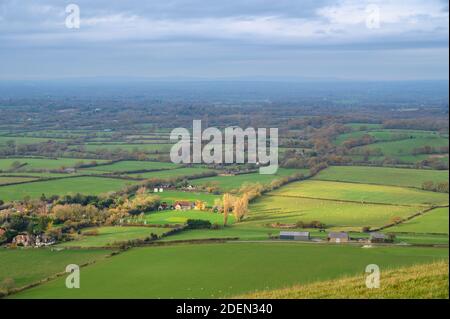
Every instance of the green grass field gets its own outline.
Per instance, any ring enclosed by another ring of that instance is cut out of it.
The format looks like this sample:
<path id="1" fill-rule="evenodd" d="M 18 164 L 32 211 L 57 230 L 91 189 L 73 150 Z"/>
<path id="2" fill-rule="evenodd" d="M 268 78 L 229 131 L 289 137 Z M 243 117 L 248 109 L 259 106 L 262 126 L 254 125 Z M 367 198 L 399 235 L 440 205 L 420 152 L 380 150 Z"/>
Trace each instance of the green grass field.
<path id="1" fill-rule="evenodd" d="M 142 161 L 123 161 L 108 165 L 103 165 L 91 168 L 96 171 L 111 172 L 127 172 L 131 171 L 150 170 L 167 169 L 171 169 L 179 167 L 178 165 L 171 163 L 156 162 Z M 90 170 L 88 167 L 86 171 Z"/>
<path id="2" fill-rule="evenodd" d="M 84 229 L 81 234 L 81 236 L 72 241 L 62 243 L 57 246 L 60 247 L 100 247 L 113 246 L 126 241 L 137 239 L 144 239 L 148 237 L 153 233 L 159 236 L 171 229 L 162 228 L 140 227 L 128 227 L 124 226 L 110 227 L 106 227 L 90 228 Z M 92 231 L 94 230 L 98 231 L 98 236 L 85 236 L 84 233 L 88 231 Z"/>
<path id="3" fill-rule="evenodd" d="M 38 138 L 32 137 L 12 136 L 0 136 L 0 148 L 5 147 L 6 143 L 10 141 L 14 141 L 15 145 L 25 145 L 41 143 L 47 142 L 51 140 L 54 141 L 59 141 L 64 142 L 65 140 L 64 139 L 52 138 Z"/>
<path id="4" fill-rule="evenodd" d="M 412 139 L 402 140 L 396 141 L 375 143 L 367 146 L 359 147 L 354 149 L 380 149 L 384 156 L 394 157 L 406 155 L 412 155 L 413 149 L 426 146 L 431 146 L 437 148 L 447 146 L 448 148 L 449 142 L 448 138 L 416 138 Z"/>
<path id="5" fill-rule="evenodd" d="M 335 143 L 339 145 L 350 139 L 356 139 L 360 138 L 365 135 L 369 135 L 373 137 L 377 142 L 386 141 L 390 141 L 401 138 L 406 140 L 407 139 L 435 139 L 440 138 L 439 133 L 430 131 L 401 130 L 395 130 L 385 129 L 387 130 L 382 130 L 354 131 L 349 133 L 341 134 L 336 138 Z"/>
<path id="6" fill-rule="evenodd" d="M 449 299 L 448 282 L 448 261 L 442 261 L 427 264 L 404 267 L 382 271 L 381 276 L 380 289 L 368 289 L 365 284 L 367 276 L 366 274 L 352 277 L 346 277 L 335 280 L 314 283 L 307 285 L 300 285 L 277 290 L 257 292 L 239 296 L 237 297 L 241 299 Z"/>
<path id="7" fill-rule="evenodd" d="M 253 183 L 268 184 L 272 181 L 279 178 L 293 175 L 296 173 L 302 173 L 306 176 L 309 172 L 308 170 L 294 169 L 289 169 L 279 168 L 277 174 L 271 175 L 263 175 L 258 173 L 244 174 L 233 176 L 218 176 L 206 178 L 199 179 L 192 181 L 192 185 L 214 185 L 218 186 L 220 190 L 225 191 L 237 191 L 240 187 L 246 183 Z"/>
<path id="8" fill-rule="evenodd" d="M 173 145 L 171 144 L 163 144 L 159 143 L 153 144 L 111 144 L 103 143 L 101 144 L 88 144 L 84 145 L 86 151 L 91 152 L 101 150 L 114 151 L 119 149 L 125 151 L 132 152 L 136 151 L 154 153 L 156 152 L 161 153 L 168 153 Z"/>
<path id="9" fill-rule="evenodd" d="M 421 188 L 424 181 L 443 182 L 448 181 L 449 177 L 449 171 L 424 170 L 395 168 L 377 167 L 347 166 L 334 166 L 322 171 L 312 179 L 320 180 L 350 182 L 372 184 L 411 187 Z"/>
<path id="10" fill-rule="evenodd" d="M 172 204 L 176 201 L 189 201 L 194 202 L 198 200 L 205 202 L 207 202 L 208 206 L 213 206 L 214 200 L 222 196 L 207 193 L 195 192 L 171 191 L 166 190 L 162 193 L 157 193 L 161 200 L 161 201 L 165 201 L 170 204 Z M 149 191 L 152 192 L 152 190 Z"/>
<path id="11" fill-rule="evenodd" d="M 191 176 L 195 176 L 203 173 L 214 172 L 214 170 L 198 167 L 190 167 L 186 168 L 182 168 L 160 171 L 156 172 L 152 172 L 133 174 L 129 174 L 127 175 L 135 178 L 148 179 L 156 178 L 161 179 L 169 179 L 173 178 L 184 177 L 188 178 Z"/>
<path id="12" fill-rule="evenodd" d="M 227 244 L 181 245 L 162 247 L 136 248 L 109 259 L 99 261 L 94 265 L 81 269 L 81 289 L 67 289 L 62 278 L 12 296 L 18 298 L 216 298 L 233 296 L 249 292 L 282 288 L 288 286 L 338 278 L 347 275 L 359 274 L 364 271 L 367 265 L 375 263 L 384 269 L 435 261 L 448 258 L 448 249 L 405 247 L 379 247 L 372 249 L 364 249 L 355 246 L 319 245 L 288 243 L 231 243 Z"/>
<path id="13" fill-rule="evenodd" d="M 394 227 L 388 228 L 387 231 L 394 232 L 422 233 L 449 234 L 449 207 L 445 208 L 438 208 L 428 212 L 421 216 L 415 218 L 399 225 Z"/>
<path id="14" fill-rule="evenodd" d="M 115 179 L 111 178 L 89 177 L 76 177 L 72 178 L 68 178 L 55 180 L 42 181 L 16 185 L 4 186 L 0 186 L 0 199 L 5 201 L 20 200 L 27 196 L 31 198 L 37 198 L 44 194 L 47 196 L 56 195 L 64 195 L 70 193 L 78 193 L 96 195 L 113 191 L 117 191 L 126 186 L 132 183 L 128 180 Z"/>
<path id="15" fill-rule="evenodd" d="M 63 167 L 73 167 L 77 164 L 81 163 L 88 164 L 94 161 L 98 163 L 103 163 L 107 161 L 103 160 L 82 159 L 68 158 L 50 159 L 46 158 L 9 158 L 5 159 L 0 159 L 0 170 L 9 170 L 14 162 L 18 162 L 22 164 L 27 164 L 19 169 L 24 171 L 31 170 L 54 170 L 59 169 Z"/>
<path id="16" fill-rule="evenodd" d="M 10 172 L 8 173 L 0 173 L 1 178 L 2 177 L 28 177 L 40 179 L 54 178 L 69 177 L 76 175 L 79 175 L 79 173 L 59 173 L 39 172 Z"/>
<path id="17" fill-rule="evenodd" d="M 305 181 L 292 183 L 272 192 L 271 194 L 279 196 L 306 197 L 321 199 L 328 199 L 349 201 L 353 201 L 363 203 L 380 203 L 402 205 L 444 205 L 448 204 L 449 199 L 447 194 L 424 191 L 410 188 L 405 188 L 393 186 L 376 185 L 349 183 L 326 181 L 315 181 L 309 180 Z"/>
<path id="18" fill-rule="evenodd" d="M 223 224 L 223 218 L 222 214 L 204 211 L 198 211 L 194 210 L 182 211 L 168 210 L 170 211 L 165 211 L 153 212 L 145 215 L 145 220 L 149 224 L 157 224 L 161 225 L 170 224 L 185 224 L 188 219 L 194 219 L 207 220 L 213 223 Z M 233 218 L 231 215 L 229 218 L 229 223 L 232 224 L 233 222 Z"/>
<path id="19" fill-rule="evenodd" d="M 58 250 L 54 248 L 30 249 L 6 249 L 0 248 L 0 283 L 6 278 L 11 278 L 14 280 L 16 287 L 21 287 L 39 281 L 57 273 L 64 272 L 67 265 L 72 264 L 82 265 L 102 258 L 112 252 L 107 250 Z"/>
<path id="20" fill-rule="evenodd" d="M 306 222 L 319 221 L 326 224 L 327 228 L 346 230 L 355 230 L 360 231 L 364 226 L 379 227 L 388 224 L 393 217 L 399 217 L 404 218 L 412 215 L 422 209 L 415 207 L 392 206 L 331 201 L 291 197 L 292 198 L 277 196 L 264 196 L 249 206 L 251 211 L 244 224 L 264 225 L 278 222 L 291 224 L 300 221 Z"/>
<path id="21" fill-rule="evenodd" d="M 10 177 L 0 176 L 0 185 L 25 182 L 36 180 L 36 178 L 20 177 Z"/>

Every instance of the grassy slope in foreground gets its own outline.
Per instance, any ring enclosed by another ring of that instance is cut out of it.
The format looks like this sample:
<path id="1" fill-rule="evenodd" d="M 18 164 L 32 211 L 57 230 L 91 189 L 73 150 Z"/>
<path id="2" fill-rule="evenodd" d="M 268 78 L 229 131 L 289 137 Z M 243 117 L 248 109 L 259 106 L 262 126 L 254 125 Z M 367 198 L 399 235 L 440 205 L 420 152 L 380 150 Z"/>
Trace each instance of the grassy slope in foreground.
<path id="1" fill-rule="evenodd" d="M 12 278 L 18 288 L 25 285 L 33 283 L 58 273 L 64 272 L 67 265 L 72 264 L 81 265 L 101 258 L 111 253 L 109 250 L 59 250 L 51 248 L 31 249 L 8 249 L 0 248 L 0 283 L 6 278 Z"/>
<path id="2" fill-rule="evenodd" d="M 31 289 L 14 296 L 20 298 L 216 298 L 239 295 L 257 290 L 272 290 L 294 285 L 338 278 L 347 275 L 353 275 L 363 272 L 368 264 L 377 264 L 383 269 L 429 262 L 448 258 L 448 250 L 440 248 L 394 247 L 379 247 L 372 249 L 364 249 L 355 246 L 284 243 L 229 243 L 227 244 L 180 245 L 162 247 L 135 248 L 117 256 L 103 260 L 82 270 L 81 289 L 66 289 L 62 278 Z"/>
<path id="3" fill-rule="evenodd" d="M 424 181 L 443 182 L 448 181 L 449 177 L 449 171 L 426 170 L 397 168 L 377 167 L 347 166 L 334 166 L 324 170 L 314 177 L 314 179 L 321 180 L 349 182 L 386 185 L 410 187 L 416 187 L 421 188 Z"/>
<path id="4" fill-rule="evenodd" d="M 308 285 L 298 286 L 277 290 L 260 292 L 239 296 L 239 298 L 250 299 L 360 299 L 378 299 L 382 298 L 387 299 L 423 299 L 449 299 L 448 284 L 448 262 L 443 261 L 423 265 L 419 265 L 391 270 L 381 273 L 380 289 L 368 289 L 365 284 L 366 275 L 361 275 L 353 277 L 349 277 L 336 280 L 313 283 Z"/>

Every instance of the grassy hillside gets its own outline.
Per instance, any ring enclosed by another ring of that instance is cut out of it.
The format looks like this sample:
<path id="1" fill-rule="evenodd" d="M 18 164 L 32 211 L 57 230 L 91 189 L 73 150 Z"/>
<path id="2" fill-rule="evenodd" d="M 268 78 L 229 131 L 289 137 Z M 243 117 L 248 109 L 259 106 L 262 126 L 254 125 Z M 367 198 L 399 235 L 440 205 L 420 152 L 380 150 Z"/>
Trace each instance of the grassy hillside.
<path id="1" fill-rule="evenodd" d="M 445 208 L 438 208 L 428 212 L 421 216 L 412 219 L 404 223 L 398 225 L 394 227 L 388 228 L 387 231 L 394 232 L 422 233 L 449 234 L 449 207 Z"/>
<path id="2" fill-rule="evenodd" d="M 432 298 L 437 299 L 449 299 L 448 282 L 449 274 L 448 269 L 449 265 L 447 260 L 428 264 L 382 271 L 380 285 L 380 289 L 368 289 L 365 284 L 366 275 L 360 275 L 352 277 L 343 278 L 336 280 L 326 281 L 277 290 L 259 292 L 238 296 L 238 298 L 251 299 L 356 299 L 360 298 L 365 299 L 428 299 Z"/>
<path id="3" fill-rule="evenodd" d="M 16 287 L 21 287 L 25 285 L 33 283 L 60 272 L 64 272 L 67 265 L 72 264 L 81 265 L 101 258 L 111 253 L 111 251 L 105 250 L 58 250 L 53 248 L 33 249 L 4 249 L 0 248 L 0 283 L 7 278 L 13 279 Z"/>

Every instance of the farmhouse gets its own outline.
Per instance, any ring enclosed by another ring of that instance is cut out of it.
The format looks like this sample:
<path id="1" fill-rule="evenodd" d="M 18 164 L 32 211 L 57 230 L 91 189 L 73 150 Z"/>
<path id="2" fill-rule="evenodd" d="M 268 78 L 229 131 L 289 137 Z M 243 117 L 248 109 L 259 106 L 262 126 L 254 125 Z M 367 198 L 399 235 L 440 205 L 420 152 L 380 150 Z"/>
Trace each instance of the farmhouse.
<path id="1" fill-rule="evenodd" d="M 337 243 L 348 242 L 350 239 L 348 233 L 342 232 L 330 232 L 328 235 L 328 241 L 331 242 Z"/>
<path id="2" fill-rule="evenodd" d="M 291 232 L 283 231 L 281 232 L 280 233 L 280 239 L 283 240 L 292 240 L 305 241 L 309 241 L 310 239 L 310 233 L 308 232 Z"/>
<path id="3" fill-rule="evenodd" d="M 36 236 L 35 242 L 35 246 L 40 247 L 44 246 L 48 246 L 52 245 L 56 243 L 56 241 L 52 238 L 43 234 L 44 235 L 40 235 Z"/>
<path id="4" fill-rule="evenodd" d="M 175 210 L 189 210 L 194 208 L 194 206 L 191 202 L 187 201 L 176 201 L 174 205 Z"/>
<path id="5" fill-rule="evenodd" d="M 29 247 L 27 246 L 32 246 L 35 244 L 35 240 L 34 236 L 31 236 L 25 233 L 26 234 L 20 234 L 14 237 L 12 243 L 17 245 L 20 246 Z"/>
<path id="6" fill-rule="evenodd" d="M 388 236 L 386 234 L 380 233 L 371 233 L 370 236 L 369 242 L 374 243 L 387 243 L 392 242 L 392 239 Z"/>

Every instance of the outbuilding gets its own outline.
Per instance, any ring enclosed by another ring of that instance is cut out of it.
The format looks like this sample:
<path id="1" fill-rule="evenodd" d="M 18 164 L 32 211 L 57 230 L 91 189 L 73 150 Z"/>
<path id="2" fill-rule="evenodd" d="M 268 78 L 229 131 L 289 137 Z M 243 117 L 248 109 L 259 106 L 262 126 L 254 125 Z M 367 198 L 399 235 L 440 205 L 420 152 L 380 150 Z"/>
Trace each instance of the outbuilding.
<path id="1" fill-rule="evenodd" d="M 348 233 L 342 232 L 330 232 L 328 235 L 328 241 L 331 242 L 338 243 L 349 242 L 350 239 Z"/>
<path id="2" fill-rule="evenodd" d="M 282 240 L 290 240 L 305 241 L 309 241 L 310 239 L 310 233 L 308 232 L 291 232 L 284 231 L 280 232 L 280 237 L 278 237 Z"/>
<path id="3" fill-rule="evenodd" d="M 390 243 L 393 241 L 391 237 L 385 234 L 381 233 L 371 233 L 370 236 L 369 241 L 372 243 Z"/>

